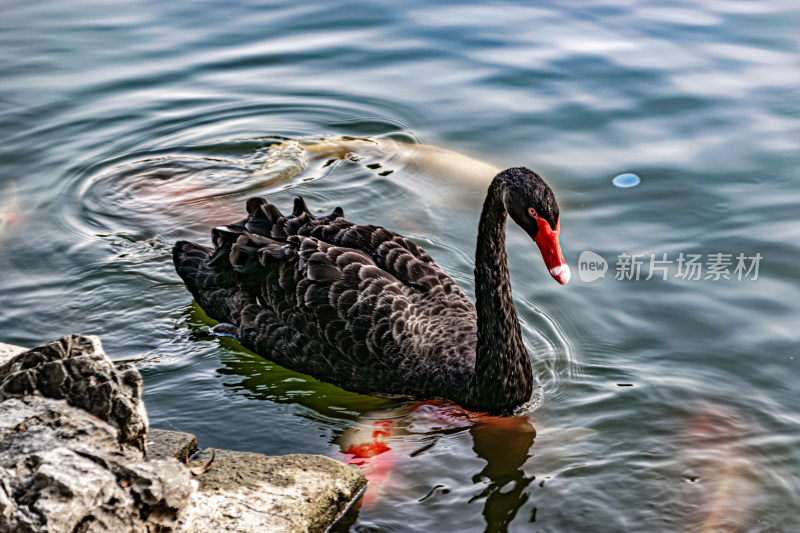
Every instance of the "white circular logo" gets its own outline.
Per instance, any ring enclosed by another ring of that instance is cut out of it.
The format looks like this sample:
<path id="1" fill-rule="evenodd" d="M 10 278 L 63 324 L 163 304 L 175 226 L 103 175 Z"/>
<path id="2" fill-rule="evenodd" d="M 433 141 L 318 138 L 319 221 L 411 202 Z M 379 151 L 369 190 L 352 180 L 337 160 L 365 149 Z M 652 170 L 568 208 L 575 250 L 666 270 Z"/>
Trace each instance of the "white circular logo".
<path id="1" fill-rule="evenodd" d="M 579 278 L 584 282 L 589 283 L 605 277 L 605 274 L 608 268 L 608 264 L 606 260 L 597 253 L 588 250 L 582 252 L 579 257 L 578 268 Z"/>

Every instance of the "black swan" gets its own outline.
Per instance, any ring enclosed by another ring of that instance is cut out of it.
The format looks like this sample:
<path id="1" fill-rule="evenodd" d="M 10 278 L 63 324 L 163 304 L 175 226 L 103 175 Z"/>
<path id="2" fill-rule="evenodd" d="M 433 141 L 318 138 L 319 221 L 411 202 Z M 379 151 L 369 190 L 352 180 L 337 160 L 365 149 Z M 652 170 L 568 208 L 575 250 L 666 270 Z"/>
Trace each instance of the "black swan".
<path id="1" fill-rule="evenodd" d="M 513 304 L 505 245 L 505 226 L 508 215 L 534 239 L 553 278 L 564 285 L 571 276 L 560 249 L 559 209 L 552 190 L 539 175 L 525 168 L 512 168 L 499 173 L 491 182 L 483 207 L 478 230 L 475 273 L 476 307 L 449 276 L 418 245 L 382 227 L 347 222 L 340 207 L 327 216 L 312 216 L 301 197 L 295 200 L 293 213 L 287 217 L 261 197 L 247 201 L 247 219 L 212 230 L 215 250 L 182 240 L 172 249 L 176 269 L 202 309 L 213 319 L 232 324 L 240 344 L 279 364 L 354 391 L 371 395 L 420 399 L 445 398 L 474 411 L 505 413 L 529 400 L 533 389 L 532 367 L 522 339 L 517 315 Z"/>

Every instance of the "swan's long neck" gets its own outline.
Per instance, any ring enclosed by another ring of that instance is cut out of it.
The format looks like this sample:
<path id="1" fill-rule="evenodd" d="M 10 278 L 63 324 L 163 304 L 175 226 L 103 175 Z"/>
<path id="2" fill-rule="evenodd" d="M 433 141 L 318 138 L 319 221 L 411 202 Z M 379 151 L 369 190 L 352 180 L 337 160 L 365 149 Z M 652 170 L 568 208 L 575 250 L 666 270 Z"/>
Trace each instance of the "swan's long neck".
<path id="1" fill-rule="evenodd" d="M 501 174 L 492 183 L 485 201 L 480 219 L 476 254 L 475 281 L 478 335 L 475 371 L 470 382 L 469 403 L 476 408 L 493 412 L 504 412 L 529 400 L 533 389 L 532 370 L 529 357 L 524 347 L 518 319 L 512 297 L 505 243 L 507 213 L 504 200 L 505 183 Z"/>

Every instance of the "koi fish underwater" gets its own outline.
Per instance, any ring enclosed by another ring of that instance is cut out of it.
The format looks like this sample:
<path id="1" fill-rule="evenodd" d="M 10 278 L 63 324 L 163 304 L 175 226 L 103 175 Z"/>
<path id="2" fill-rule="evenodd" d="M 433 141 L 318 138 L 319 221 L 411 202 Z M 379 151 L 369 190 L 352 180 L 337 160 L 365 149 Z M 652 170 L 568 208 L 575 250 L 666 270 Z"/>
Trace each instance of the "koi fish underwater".
<path id="1" fill-rule="evenodd" d="M 497 499 L 513 497 L 507 493 L 495 494 L 495 490 L 515 480 L 513 491 L 519 496 L 531 482 L 543 483 L 568 465 L 579 462 L 580 458 L 569 445 L 580 443 L 596 435 L 595 431 L 583 428 L 547 428 L 530 414 L 494 415 L 469 411 L 452 403 L 431 400 L 411 403 L 395 409 L 365 414 L 337 439 L 341 455 L 337 457 L 361 469 L 369 481 L 360 505 L 366 509 L 386 499 L 394 498 L 398 492 L 414 493 L 415 487 L 409 487 L 416 457 L 438 444 L 436 438 L 449 440 L 446 445 L 456 455 L 468 454 L 467 450 L 459 451 L 459 447 L 466 447 L 487 463 L 480 478 L 488 481 L 486 492 L 488 506 L 503 506 Z"/>
<path id="2" fill-rule="evenodd" d="M 692 529 L 704 533 L 733 533 L 747 530 L 757 522 L 756 502 L 761 495 L 758 483 L 759 471 L 763 469 L 758 456 L 746 439 L 753 429 L 731 408 L 715 405 L 704 405 L 695 409 L 695 414 L 686 424 L 681 435 L 677 435 L 683 451 L 682 461 L 685 465 L 684 478 L 689 482 L 683 485 L 683 500 L 691 509 L 687 522 L 693 524 Z"/>
<path id="3" fill-rule="evenodd" d="M 400 493 L 415 493 L 407 478 L 417 455 L 432 445 L 430 434 L 453 435 L 464 430 L 472 439 L 460 440 L 488 463 L 484 471 L 489 482 L 487 506 L 500 496 L 495 490 L 515 479 L 514 490 L 520 492 L 532 479 L 547 480 L 569 465 L 586 461 L 571 450 L 571 445 L 592 438 L 598 432 L 583 428 L 548 428 L 528 414 L 497 416 L 468 411 L 456 405 L 433 401 L 411 403 L 393 410 L 365 414 L 337 439 L 341 455 L 336 457 L 360 468 L 369 481 L 359 506 L 369 508 Z M 672 439 L 678 450 L 676 459 L 683 467 L 680 501 L 684 512 L 675 519 L 685 530 L 706 533 L 733 533 L 746 531 L 757 522 L 757 503 L 763 496 L 758 483 L 759 471 L 763 470 L 758 454 L 747 443 L 748 427 L 733 409 L 720 406 L 703 406 L 694 410 L 694 414 L 683 422 L 681 430 Z M 458 454 L 457 441 L 447 444 Z"/>
<path id="4" fill-rule="evenodd" d="M 80 189 L 76 200 L 86 212 L 86 216 L 99 221 L 109 235 L 133 234 L 150 236 L 173 234 L 198 236 L 207 234 L 208 224 L 221 224 L 239 218 L 246 199 L 256 195 L 268 195 L 318 180 L 335 180 L 344 172 L 359 172 L 364 179 L 391 180 L 410 191 L 426 189 L 426 204 L 479 207 L 482 195 L 499 169 L 473 158 L 434 146 L 377 138 L 294 139 L 268 138 L 245 141 L 254 148 L 244 154 L 234 149 L 227 155 L 170 155 L 123 162 L 85 180 Z M 399 211 L 387 214 L 390 218 L 381 222 L 389 226 L 399 225 L 415 231 L 414 222 Z M 6 206 L 5 198 L 14 196 L 7 192 L 0 200 Z M 9 215 L 5 227 L 11 225 L 13 215 Z"/>
<path id="5" fill-rule="evenodd" d="M 0 194 L 0 240 L 6 234 L 18 226 L 20 221 L 20 209 L 18 201 L 18 195 L 15 181 L 9 181 L 3 188 Z"/>

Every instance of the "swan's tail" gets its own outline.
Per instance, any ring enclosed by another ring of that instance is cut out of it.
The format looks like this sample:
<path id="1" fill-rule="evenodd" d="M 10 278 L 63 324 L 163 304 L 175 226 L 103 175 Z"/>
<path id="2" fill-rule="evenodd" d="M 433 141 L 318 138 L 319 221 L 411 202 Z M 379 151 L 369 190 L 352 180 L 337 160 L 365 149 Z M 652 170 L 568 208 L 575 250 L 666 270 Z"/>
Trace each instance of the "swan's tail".
<path id="1" fill-rule="evenodd" d="M 230 272 L 213 268 L 213 256 L 214 250 L 188 241 L 178 241 L 173 248 L 173 259 L 176 270 L 200 307 L 212 318 L 219 321 L 238 323 L 237 316 L 241 310 L 243 298 L 248 300 L 235 284 Z"/>
<path id="2" fill-rule="evenodd" d="M 248 216 L 245 220 L 226 226 L 219 226 L 212 231 L 214 249 L 186 241 L 178 241 L 173 248 L 173 261 L 177 272 L 183 280 L 199 306 L 211 317 L 219 321 L 232 323 L 238 326 L 245 307 L 255 302 L 255 294 L 259 294 L 259 285 L 268 271 L 259 261 L 259 251 L 283 260 L 289 251 L 283 248 L 288 236 L 296 233 L 301 226 L 317 219 L 310 214 L 302 199 L 297 198 L 292 216 L 284 217 L 275 206 L 258 197 L 247 201 Z M 341 216 L 341 210 L 336 210 L 332 217 Z"/>
<path id="3" fill-rule="evenodd" d="M 177 272 L 184 281 L 191 292 L 195 294 L 198 288 L 202 290 L 209 281 L 206 276 L 201 276 L 202 266 L 207 263 L 208 259 L 213 252 L 211 249 L 188 241 L 178 241 L 173 248 L 173 261 Z"/>

